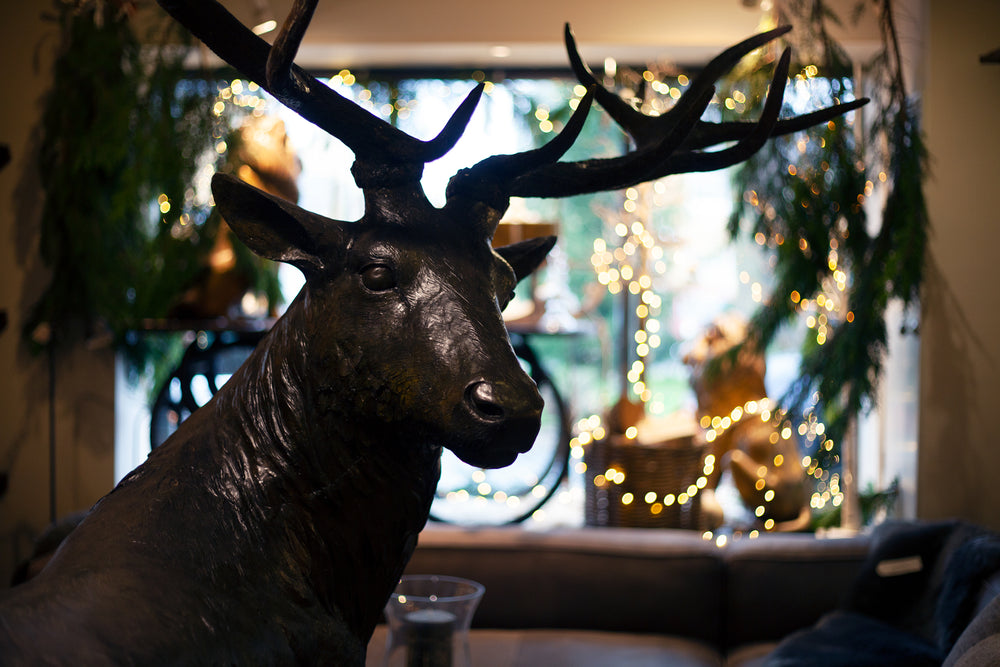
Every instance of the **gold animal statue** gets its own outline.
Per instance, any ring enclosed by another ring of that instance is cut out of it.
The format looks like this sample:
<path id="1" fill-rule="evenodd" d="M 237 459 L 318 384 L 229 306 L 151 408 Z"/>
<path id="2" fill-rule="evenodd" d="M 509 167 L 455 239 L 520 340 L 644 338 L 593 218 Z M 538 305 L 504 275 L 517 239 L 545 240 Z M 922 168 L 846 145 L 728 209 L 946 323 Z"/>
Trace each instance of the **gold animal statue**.
<path id="1" fill-rule="evenodd" d="M 252 186 L 296 204 L 299 198 L 297 180 L 301 171 L 301 163 L 289 141 L 283 121 L 274 115 L 249 116 L 234 134 L 234 147 L 226 170 Z M 252 285 L 246 273 L 238 264 L 232 229 L 225 220 L 220 220 L 212 247 L 204 261 L 205 265 L 196 282 L 183 292 L 171 309 L 170 316 L 177 319 L 211 319 L 239 314 L 242 299 Z M 277 304 L 269 304 L 271 311 Z"/>
<path id="2" fill-rule="evenodd" d="M 714 428 L 710 451 L 717 463 L 703 492 L 702 510 L 716 527 L 724 521 L 722 509 L 714 497 L 723 471 L 728 468 L 742 500 L 770 530 L 794 531 L 806 528 L 810 518 L 804 472 L 796 441 L 781 437 L 779 427 L 752 414 L 733 420 L 733 410 L 745 411 L 747 405 L 759 405 L 768 398 L 765 386 L 766 362 L 762 353 L 747 342 L 747 324 L 741 317 L 730 314 L 717 318 L 683 359 L 691 369 L 691 384 L 697 398 L 699 420 L 729 417 L 731 424 L 728 428 Z"/>

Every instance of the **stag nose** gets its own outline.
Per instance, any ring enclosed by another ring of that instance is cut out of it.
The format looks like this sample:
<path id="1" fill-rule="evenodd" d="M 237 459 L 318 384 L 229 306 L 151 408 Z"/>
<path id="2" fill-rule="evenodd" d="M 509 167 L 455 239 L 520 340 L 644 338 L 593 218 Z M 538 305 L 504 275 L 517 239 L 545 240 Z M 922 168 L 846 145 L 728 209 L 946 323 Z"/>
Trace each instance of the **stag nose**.
<path id="1" fill-rule="evenodd" d="M 469 384 L 465 390 L 465 404 L 467 410 L 477 422 L 489 430 L 489 437 L 494 448 L 524 452 L 530 449 L 539 430 L 542 410 L 544 403 L 533 383 L 511 384 L 501 381 L 492 382 L 484 380 L 478 380 Z"/>
<path id="2" fill-rule="evenodd" d="M 501 421 L 505 418 L 507 411 L 501 403 L 494 385 L 485 381 L 476 381 L 467 386 L 465 393 L 466 402 L 474 414 L 481 419 L 488 422 L 496 422 Z"/>
<path id="3" fill-rule="evenodd" d="M 465 423 L 465 434 L 447 446 L 461 459 L 470 465 L 486 468 L 500 468 L 511 464 L 519 454 L 530 450 L 540 429 L 542 411 L 544 403 L 534 384 L 526 377 L 524 382 L 512 383 L 501 381 L 475 380 L 465 387 L 462 412 L 466 415 L 460 421 Z"/>

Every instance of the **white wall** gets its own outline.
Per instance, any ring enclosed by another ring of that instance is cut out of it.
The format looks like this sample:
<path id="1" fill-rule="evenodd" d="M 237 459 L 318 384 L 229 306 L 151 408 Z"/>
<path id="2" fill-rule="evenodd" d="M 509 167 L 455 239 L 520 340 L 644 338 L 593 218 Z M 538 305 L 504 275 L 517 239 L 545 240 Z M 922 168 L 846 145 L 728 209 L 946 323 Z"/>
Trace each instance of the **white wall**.
<path id="1" fill-rule="evenodd" d="M 995 478 L 1000 468 L 1000 439 L 996 423 L 1000 413 L 1000 346 L 996 340 L 1000 325 L 1000 263 L 997 259 L 1000 213 L 996 201 L 1000 177 L 1000 65 L 979 63 L 979 55 L 1000 48 L 1000 4 L 992 0 L 932 0 L 930 4 L 924 109 L 925 124 L 934 173 L 927 189 L 932 229 L 922 321 L 921 391 L 920 396 L 919 515 L 930 518 L 960 516 L 1000 529 L 1000 485 Z"/>
<path id="2" fill-rule="evenodd" d="M 46 357 L 31 357 L 20 342 L 20 331 L 28 308 L 38 297 L 47 277 L 38 254 L 38 224 L 41 204 L 35 160 L 36 130 L 43 96 L 49 84 L 56 35 L 55 26 L 40 19 L 41 3 L 6 3 L 0 27 L 0 60 L 3 64 L 5 92 L 0 110 L 0 142 L 9 144 L 14 159 L 0 174 L 0 309 L 6 310 L 11 321 L 0 335 L 0 469 L 9 475 L 9 488 L 0 502 L 0 585 L 7 580 L 14 563 L 26 553 L 31 541 L 50 518 L 49 393 L 49 368 Z M 56 515 L 87 507 L 109 490 L 112 481 L 114 358 L 107 349 L 91 350 L 81 346 L 58 357 L 55 387 Z"/>

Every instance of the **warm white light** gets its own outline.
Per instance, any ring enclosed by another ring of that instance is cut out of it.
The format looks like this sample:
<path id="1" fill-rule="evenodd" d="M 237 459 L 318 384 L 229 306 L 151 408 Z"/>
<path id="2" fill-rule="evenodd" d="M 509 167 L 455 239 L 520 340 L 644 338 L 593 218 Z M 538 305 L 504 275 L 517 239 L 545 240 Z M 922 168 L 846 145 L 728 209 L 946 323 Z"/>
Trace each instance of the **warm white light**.
<path id="1" fill-rule="evenodd" d="M 272 19 L 261 22 L 252 28 L 253 33 L 259 36 L 270 32 L 276 29 L 278 23 Z"/>

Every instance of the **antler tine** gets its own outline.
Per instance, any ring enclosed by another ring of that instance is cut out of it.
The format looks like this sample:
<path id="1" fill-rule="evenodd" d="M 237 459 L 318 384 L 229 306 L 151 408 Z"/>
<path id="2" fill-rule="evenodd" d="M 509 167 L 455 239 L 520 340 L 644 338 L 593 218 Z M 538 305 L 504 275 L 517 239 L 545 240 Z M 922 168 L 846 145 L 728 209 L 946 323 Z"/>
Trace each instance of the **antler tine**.
<path id="1" fill-rule="evenodd" d="M 748 159 L 761 148 L 772 135 L 782 106 L 785 85 L 790 64 L 791 49 L 786 48 L 779 59 L 766 98 L 764 107 L 757 123 L 733 147 L 713 152 L 701 152 L 683 151 L 670 156 L 655 176 L 657 178 L 676 173 L 711 171 L 728 167 Z"/>
<path id="2" fill-rule="evenodd" d="M 451 149 L 463 134 L 481 98 L 486 86 L 484 81 L 474 87 L 452 115 L 440 133 L 431 141 L 425 142 L 424 161 L 431 162 L 441 157 Z"/>
<path id="3" fill-rule="evenodd" d="M 682 146 L 683 150 L 696 150 L 739 139 L 744 136 L 755 123 L 751 121 L 732 121 L 716 123 L 702 123 L 692 131 Z M 869 102 L 868 97 L 855 100 L 828 107 L 792 118 L 777 121 L 770 137 L 777 137 L 800 131 L 829 121 L 848 112 L 856 110 Z"/>
<path id="4" fill-rule="evenodd" d="M 158 0 L 159 4 L 174 18 L 208 46 L 223 60 L 305 118 L 347 145 L 359 160 L 378 163 L 420 165 L 438 158 L 449 150 L 461 135 L 482 92 L 480 88 L 474 89 L 437 136 L 427 141 L 416 139 L 367 111 L 323 84 L 294 64 L 294 59 L 318 0 L 296 0 L 273 47 L 251 31 L 215 0 Z"/>
<path id="5" fill-rule="evenodd" d="M 595 90 L 592 86 L 581 100 L 565 127 L 551 140 L 539 148 L 512 155 L 496 155 L 486 159 L 480 163 L 484 169 L 491 170 L 494 176 L 506 180 L 543 165 L 555 162 L 566 153 L 580 134 L 594 99 Z"/>
<path id="6" fill-rule="evenodd" d="M 581 59 L 570 25 L 566 24 L 564 34 L 567 53 L 574 73 L 583 85 L 599 85 L 596 100 L 620 126 L 630 135 L 639 149 L 659 143 L 666 131 L 688 115 L 688 110 L 683 105 L 685 99 L 700 98 L 704 91 L 712 87 L 715 81 L 728 71 L 747 54 L 791 30 L 791 26 L 784 26 L 752 36 L 727 49 L 712 59 L 694 79 L 682 98 L 671 110 L 661 116 L 647 116 L 634 108 L 615 93 L 600 85 L 589 68 Z M 702 126 L 714 126 L 714 124 L 698 121 L 695 132 Z"/>
<path id="7" fill-rule="evenodd" d="M 660 140 L 660 144 L 614 158 L 598 158 L 579 162 L 551 164 L 520 175 L 510 186 L 510 195 L 524 197 L 559 197 L 624 188 L 656 178 L 666 158 L 675 152 L 685 139 L 694 122 L 702 114 L 714 95 L 714 87 L 701 92 L 701 98 L 686 105 L 689 115 Z"/>
<path id="8" fill-rule="evenodd" d="M 539 148 L 511 155 L 496 155 L 483 159 L 472 167 L 460 170 L 449 181 L 446 190 L 446 198 L 469 196 L 488 203 L 500 210 L 506 209 L 510 185 L 515 179 L 538 168 L 555 163 L 569 150 L 581 132 L 594 99 L 595 87 L 591 86 L 581 100 L 564 128 L 551 140 Z"/>
<path id="9" fill-rule="evenodd" d="M 595 91 L 595 99 L 614 121 L 631 135 L 633 127 L 632 122 L 636 115 L 636 111 L 620 97 L 602 85 L 580 56 L 570 24 L 566 23 L 564 27 L 564 40 L 571 67 L 581 84 Z M 641 134 L 641 128 L 636 127 L 637 132 Z"/>
<path id="10" fill-rule="evenodd" d="M 302 90 L 293 74 L 293 62 L 319 0 L 296 0 L 269 52 L 265 70 L 267 85 L 270 90 L 292 96 L 292 89 L 298 89 L 305 94 L 309 91 Z"/>
<path id="11" fill-rule="evenodd" d="M 600 85 L 579 56 L 572 34 L 567 25 L 566 42 L 571 64 L 582 84 L 598 85 L 595 98 L 634 140 L 637 149 L 617 158 L 555 163 L 523 174 L 514 181 L 510 189 L 510 196 L 537 197 L 563 197 L 623 188 L 672 174 L 716 170 L 736 164 L 751 157 L 770 137 L 800 130 L 828 120 L 864 105 L 867 99 L 838 105 L 788 120 L 778 121 L 790 62 L 790 50 L 786 49 L 779 58 L 761 116 L 756 122 L 712 123 L 701 121 L 700 116 L 714 93 L 712 82 L 750 51 L 787 32 L 791 28 L 783 27 L 756 35 L 728 49 L 711 61 L 670 111 L 660 116 L 646 116 Z M 713 152 L 694 150 L 737 139 L 735 146 Z"/>

